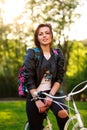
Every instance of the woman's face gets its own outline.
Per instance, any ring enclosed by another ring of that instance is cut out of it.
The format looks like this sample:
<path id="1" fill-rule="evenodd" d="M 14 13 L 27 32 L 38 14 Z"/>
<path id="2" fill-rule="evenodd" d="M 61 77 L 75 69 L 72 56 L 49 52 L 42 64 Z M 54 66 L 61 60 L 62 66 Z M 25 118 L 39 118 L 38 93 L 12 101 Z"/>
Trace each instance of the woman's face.
<path id="1" fill-rule="evenodd" d="M 50 45 L 51 45 L 53 39 L 52 34 L 49 27 L 41 27 L 38 32 L 38 40 L 40 44 L 41 45 L 45 45 L 43 46 Z"/>

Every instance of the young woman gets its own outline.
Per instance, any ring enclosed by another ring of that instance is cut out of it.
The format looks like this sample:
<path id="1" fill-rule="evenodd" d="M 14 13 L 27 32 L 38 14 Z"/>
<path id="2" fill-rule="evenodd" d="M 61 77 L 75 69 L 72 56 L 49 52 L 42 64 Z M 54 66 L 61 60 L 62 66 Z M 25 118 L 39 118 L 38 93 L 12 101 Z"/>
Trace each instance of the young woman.
<path id="1" fill-rule="evenodd" d="M 37 28 L 34 35 L 34 40 L 36 47 L 38 47 L 40 51 L 40 62 L 38 66 L 39 67 L 36 67 L 36 63 L 34 50 L 33 49 L 29 49 L 25 57 L 24 63 L 25 69 L 24 73 L 25 77 L 25 85 L 26 85 L 29 92 L 27 96 L 26 111 L 30 126 L 30 130 L 42 130 L 43 128 L 43 124 L 44 114 L 48 108 L 51 109 L 55 116 L 57 120 L 58 125 L 60 129 L 61 130 L 65 129 L 64 128 L 64 126 L 68 118 L 67 113 L 67 108 L 63 106 L 64 109 L 63 109 L 52 101 L 53 100 L 48 97 L 46 97 L 44 101 L 40 100 L 31 101 L 32 98 L 36 96 L 35 95 L 34 93 L 38 91 L 45 91 L 50 94 L 58 96 L 59 94 L 59 89 L 61 84 L 63 80 L 64 72 L 64 58 L 62 53 L 60 49 L 59 48 L 57 60 L 54 58 L 54 54 L 52 48 L 53 38 L 53 34 L 51 25 L 47 24 L 40 24 Z M 64 103 L 63 100 L 58 100 L 56 101 Z"/>

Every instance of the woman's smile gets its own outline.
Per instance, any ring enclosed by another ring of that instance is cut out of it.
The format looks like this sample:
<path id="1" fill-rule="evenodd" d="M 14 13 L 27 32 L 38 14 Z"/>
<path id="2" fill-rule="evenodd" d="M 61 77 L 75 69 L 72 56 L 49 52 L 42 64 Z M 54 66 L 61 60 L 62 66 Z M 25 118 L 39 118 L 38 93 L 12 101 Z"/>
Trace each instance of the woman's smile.
<path id="1" fill-rule="evenodd" d="M 45 42 L 49 40 L 47 38 L 43 38 L 45 39 L 43 39 L 41 40 Z"/>

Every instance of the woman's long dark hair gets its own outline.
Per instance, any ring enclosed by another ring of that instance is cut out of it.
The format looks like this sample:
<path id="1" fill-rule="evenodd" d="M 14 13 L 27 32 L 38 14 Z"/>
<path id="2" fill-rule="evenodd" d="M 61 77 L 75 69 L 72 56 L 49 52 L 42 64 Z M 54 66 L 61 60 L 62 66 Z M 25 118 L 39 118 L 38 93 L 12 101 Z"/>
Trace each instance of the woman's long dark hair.
<path id="1" fill-rule="evenodd" d="M 37 47 L 40 47 L 40 44 L 38 40 L 38 33 L 40 28 L 43 27 L 48 27 L 49 28 L 52 35 L 52 39 L 53 38 L 53 34 L 51 25 L 46 23 L 47 24 L 39 24 L 34 34 L 34 42 Z"/>

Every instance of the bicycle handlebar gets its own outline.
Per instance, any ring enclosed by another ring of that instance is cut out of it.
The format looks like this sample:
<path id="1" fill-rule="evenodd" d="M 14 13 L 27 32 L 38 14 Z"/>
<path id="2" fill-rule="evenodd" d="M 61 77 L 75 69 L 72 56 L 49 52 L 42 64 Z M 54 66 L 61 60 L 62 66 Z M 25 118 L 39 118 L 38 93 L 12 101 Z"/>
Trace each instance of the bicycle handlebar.
<path id="1" fill-rule="evenodd" d="M 73 88 L 71 92 L 74 92 L 75 89 L 81 85 L 85 83 L 87 83 L 87 79 L 86 81 L 84 81 L 80 83 Z"/>
<path id="2" fill-rule="evenodd" d="M 72 92 L 70 92 L 71 96 L 75 95 L 83 91 L 87 88 L 87 83 L 83 88 L 75 92 L 70 91 Z"/>
<path id="3" fill-rule="evenodd" d="M 49 94 L 48 94 L 45 92 L 44 91 L 36 92 L 35 93 L 36 96 L 39 97 L 43 94 L 44 95 L 49 97 L 53 99 L 59 99 L 63 98 L 70 97 L 79 93 L 83 91 L 87 88 L 87 83 L 83 88 L 75 92 L 71 91 L 69 94 L 62 96 L 56 97 L 58 96 L 53 96 Z M 83 83 L 87 82 L 87 81 L 85 81 L 83 82 L 73 88 L 73 90 L 76 90 L 74 88 L 75 88 L 82 84 Z"/>

